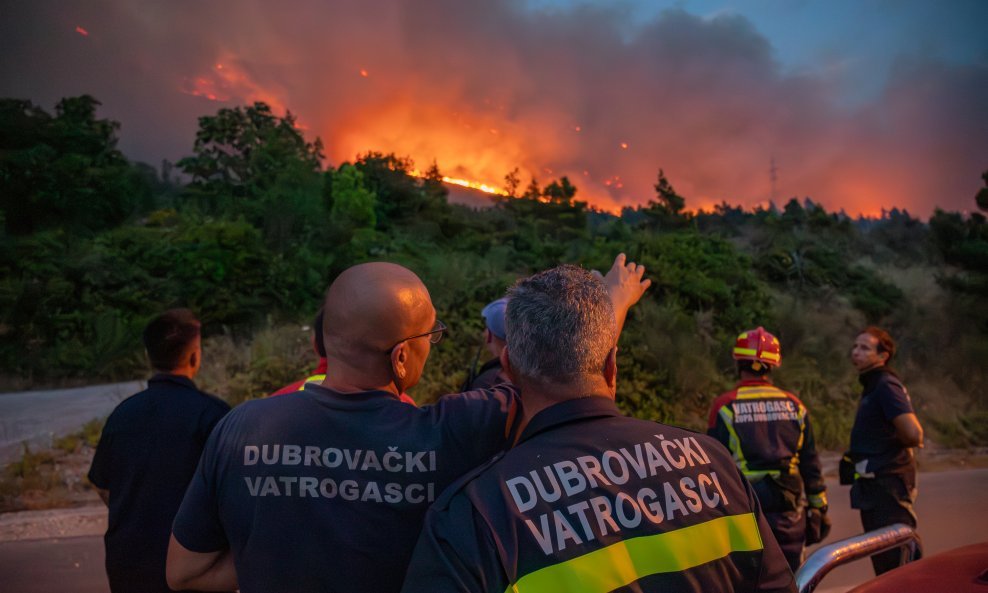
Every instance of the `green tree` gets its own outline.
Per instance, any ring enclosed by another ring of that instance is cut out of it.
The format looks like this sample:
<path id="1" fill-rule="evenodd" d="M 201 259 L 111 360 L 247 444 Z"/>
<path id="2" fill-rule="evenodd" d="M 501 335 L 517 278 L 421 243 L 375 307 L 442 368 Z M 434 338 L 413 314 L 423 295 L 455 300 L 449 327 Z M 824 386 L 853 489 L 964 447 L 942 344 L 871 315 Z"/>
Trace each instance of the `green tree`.
<path id="1" fill-rule="evenodd" d="M 0 209 L 4 214 L 6 232 L 17 235 L 25 235 L 47 228 L 63 228 L 70 231 L 94 231 L 113 227 L 150 207 L 150 187 L 144 175 L 130 165 L 116 147 L 119 123 L 95 117 L 100 103 L 90 95 L 62 99 L 57 105 L 55 118 L 27 101 L 0 98 Z"/>
<path id="2" fill-rule="evenodd" d="M 428 213 L 441 216 L 446 214 L 448 202 L 448 190 L 443 180 L 443 176 L 435 160 L 432 164 L 429 168 L 422 179 L 422 190 L 425 200 L 424 210 Z"/>
<path id="3" fill-rule="evenodd" d="M 533 175 L 522 197 L 526 199 L 536 201 L 540 199 L 543 195 L 536 178 Z"/>
<path id="4" fill-rule="evenodd" d="M 563 176 L 557 181 L 553 181 L 544 189 L 543 194 L 546 199 L 551 203 L 560 204 L 571 204 L 577 191 L 577 187 L 573 186 L 567 177 Z"/>
<path id="5" fill-rule="evenodd" d="M 985 185 L 985 187 L 980 188 L 976 195 L 976 204 L 980 210 L 988 212 L 988 169 L 982 173 L 982 179 Z"/>
<path id="6" fill-rule="evenodd" d="M 331 216 L 336 223 L 349 230 L 361 228 L 374 228 L 376 221 L 375 206 L 376 202 L 374 193 L 365 187 L 363 174 L 355 167 L 349 164 L 343 164 L 332 176 L 332 189 L 333 201 Z"/>
<path id="7" fill-rule="evenodd" d="M 930 229 L 936 246 L 944 261 L 954 268 L 944 270 L 940 277 L 941 283 L 959 293 L 981 298 L 988 297 L 988 224 L 984 215 L 979 212 L 972 213 L 965 218 L 962 214 L 947 212 L 937 209 L 930 220 Z M 981 176 L 987 186 L 976 194 L 975 199 L 980 209 L 982 199 L 988 191 L 988 170 Z M 988 316 L 984 315 L 982 305 L 980 315 L 983 327 L 988 328 Z"/>
<path id="8" fill-rule="evenodd" d="M 427 178 L 421 182 L 410 174 L 414 168 L 414 164 L 410 159 L 398 157 L 392 153 L 369 152 L 358 157 L 354 165 L 362 173 L 366 187 L 376 195 L 376 210 L 378 225 L 384 227 L 407 224 L 414 221 L 431 220 L 438 223 L 446 218 L 449 212 L 445 189 L 441 182 L 441 175 L 434 165 L 427 174 Z"/>
<path id="9" fill-rule="evenodd" d="M 656 193 L 656 198 L 649 201 L 646 207 L 641 210 L 645 216 L 644 225 L 648 228 L 654 229 L 663 228 L 681 228 L 688 222 L 689 218 L 683 211 L 685 207 L 685 198 L 679 195 L 665 176 L 664 170 L 660 169 L 658 175 L 658 181 L 654 186 Z"/>
<path id="10" fill-rule="evenodd" d="M 268 242 L 282 250 L 297 242 L 298 235 L 311 228 L 323 209 L 321 163 L 322 141 L 307 142 L 290 111 L 283 117 L 276 116 L 266 103 L 256 102 L 252 106 L 221 109 L 216 115 L 201 117 L 192 156 L 181 159 L 176 165 L 193 179 L 185 197 L 206 213 L 233 216 L 243 215 L 253 225 L 263 230 Z"/>
<path id="11" fill-rule="evenodd" d="M 505 181 L 505 190 L 507 193 L 507 197 L 516 199 L 519 186 L 520 186 L 520 175 L 519 168 L 515 167 L 512 171 L 505 175 L 504 179 Z"/>

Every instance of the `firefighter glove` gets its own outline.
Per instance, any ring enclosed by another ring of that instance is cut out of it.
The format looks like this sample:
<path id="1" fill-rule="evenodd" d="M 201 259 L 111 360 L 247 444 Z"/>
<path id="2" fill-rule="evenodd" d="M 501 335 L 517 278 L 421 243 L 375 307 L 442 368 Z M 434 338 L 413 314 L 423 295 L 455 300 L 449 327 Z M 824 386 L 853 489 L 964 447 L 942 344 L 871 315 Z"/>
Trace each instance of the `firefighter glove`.
<path id="1" fill-rule="evenodd" d="M 812 545 L 821 542 L 828 536 L 831 530 L 831 520 L 827 515 L 825 510 L 817 508 L 806 508 L 806 545 Z"/>

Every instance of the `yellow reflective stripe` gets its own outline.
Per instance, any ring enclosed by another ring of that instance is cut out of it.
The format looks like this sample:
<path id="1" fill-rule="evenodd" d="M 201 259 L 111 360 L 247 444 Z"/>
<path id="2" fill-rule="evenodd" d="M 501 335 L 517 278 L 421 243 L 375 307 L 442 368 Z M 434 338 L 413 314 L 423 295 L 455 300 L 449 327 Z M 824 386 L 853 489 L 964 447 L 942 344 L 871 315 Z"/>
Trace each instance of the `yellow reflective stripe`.
<path id="1" fill-rule="evenodd" d="M 767 476 L 772 476 L 777 477 L 783 474 L 781 470 L 742 470 L 743 475 L 750 481 L 757 481 L 754 479 L 762 479 Z"/>
<path id="2" fill-rule="evenodd" d="M 683 571 L 724 557 L 731 553 L 762 550 L 763 544 L 754 513 L 721 517 L 699 524 L 664 533 L 622 541 L 564 562 L 543 568 L 525 575 L 506 589 L 506 593 L 566 592 L 571 593 L 606 593 L 630 584 L 641 578 L 657 574 Z"/>
<path id="3" fill-rule="evenodd" d="M 743 471 L 747 469 L 747 462 L 742 451 L 739 437 L 733 425 L 734 415 L 728 404 L 720 408 L 719 413 L 729 434 L 728 443 L 728 448 L 735 460 L 737 466 Z"/>
<path id="4" fill-rule="evenodd" d="M 781 399 L 789 397 L 783 392 L 777 388 L 767 387 L 742 387 L 737 390 L 737 395 L 736 399 L 757 399 L 761 398 L 770 399 Z"/>
<path id="5" fill-rule="evenodd" d="M 826 491 L 817 494 L 807 495 L 808 504 L 814 508 L 821 508 L 825 506 L 829 506 Z"/>
<path id="6" fill-rule="evenodd" d="M 325 374 L 317 374 L 309 377 L 305 379 L 305 380 L 302 384 L 298 389 L 299 391 L 303 390 L 306 384 L 316 382 L 321 382 L 325 380 L 326 376 Z"/>
<path id="7" fill-rule="evenodd" d="M 776 361 L 780 360 L 780 354 L 776 353 L 766 352 L 763 351 L 761 356 L 766 359 L 769 360 Z"/>
<path id="8" fill-rule="evenodd" d="M 790 459 L 790 465 L 789 472 L 794 475 L 798 470 L 798 466 L 800 462 L 800 452 L 803 446 L 805 437 L 805 431 L 807 411 L 805 406 L 797 404 L 799 420 L 799 436 L 794 455 Z"/>
<path id="9" fill-rule="evenodd" d="M 735 347 L 733 351 L 734 354 L 754 356 L 758 354 L 756 349 L 743 348 L 739 347 Z"/>

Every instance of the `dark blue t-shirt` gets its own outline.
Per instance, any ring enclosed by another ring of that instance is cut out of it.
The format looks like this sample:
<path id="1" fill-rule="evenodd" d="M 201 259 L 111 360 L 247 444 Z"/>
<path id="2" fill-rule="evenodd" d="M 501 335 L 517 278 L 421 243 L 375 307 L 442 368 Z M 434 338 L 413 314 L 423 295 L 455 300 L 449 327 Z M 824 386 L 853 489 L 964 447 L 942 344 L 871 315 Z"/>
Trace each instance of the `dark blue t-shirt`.
<path id="1" fill-rule="evenodd" d="M 850 452 L 856 462 L 868 458 L 867 472 L 876 474 L 893 473 L 912 467 L 913 459 L 909 448 L 903 446 L 896 436 L 896 432 L 893 420 L 902 414 L 914 412 L 908 393 L 897 376 L 885 367 L 881 367 L 862 374 L 859 379 L 863 386 L 863 391 L 851 433 Z"/>
<path id="2" fill-rule="evenodd" d="M 129 591 L 170 591 L 165 581 L 165 562 L 172 521 L 199 461 L 200 455 L 212 429 L 230 408 L 220 399 L 199 391 L 191 380 L 177 375 L 157 374 L 149 380 L 147 389 L 128 398 L 118 405 L 106 422 L 88 476 L 93 485 L 110 492 L 108 527 L 105 537 L 107 574 L 113 593 Z"/>
<path id="3" fill-rule="evenodd" d="M 310 383 L 298 394 L 248 402 L 231 412 L 215 430 L 173 525 L 176 539 L 189 550 L 206 553 L 228 548 L 233 551 L 240 588 L 244 593 L 290 591 L 398 591 L 427 508 L 446 486 L 505 447 L 516 399 L 513 387 L 445 396 L 434 405 L 417 408 L 399 401 L 393 394 L 379 391 L 343 394 Z"/>

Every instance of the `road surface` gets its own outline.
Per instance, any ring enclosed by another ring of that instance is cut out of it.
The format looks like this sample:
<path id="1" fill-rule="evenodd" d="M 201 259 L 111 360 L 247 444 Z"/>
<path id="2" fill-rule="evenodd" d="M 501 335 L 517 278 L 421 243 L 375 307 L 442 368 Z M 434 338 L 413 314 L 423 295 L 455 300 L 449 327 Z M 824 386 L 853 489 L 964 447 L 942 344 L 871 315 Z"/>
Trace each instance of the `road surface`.
<path id="1" fill-rule="evenodd" d="M 55 438 L 78 431 L 86 422 L 98 418 L 105 418 L 121 400 L 145 388 L 145 383 L 141 381 L 58 390 L 21 392 L 0 394 L 0 465 L 19 459 L 23 451 L 22 443 L 37 447 L 50 447 Z"/>
<path id="2" fill-rule="evenodd" d="M 102 536 L 86 536 L 82 537 L 60 538 L 14 542 L 0 542 L 0 581 L 3 591 L 10 593 L 110 593 L 105 571 Z"/>
<path id="3" fill-rule="evenodd" d="M 968 544 L 988 541 L 988 515 L 985 511 L 985 494 L 988 490 L 988 469 L 920 472 L 916 509 L 919 520 L 919 532 L 923 542 L 925 554 L 930 555 Z M 828 493 L 833 524 L 832 532 L 824 544 L 862 533 L 859 513 L 849 506 L 849 486 L 838 486 L 835 480 L 828 480 Z M 817 592 L 835 593 L 874 577 L 870 561 L 866 559 L 833 570 L 822 582 Z M 984 566 L 988 569 L 988 558 Z"/>
<path id="4" fill-rule="evenodd" d="M 85 536 L 65 537 L 74 532 L 66 527 L 66 523 L 53 521 L 48 511 L 36 514 L 56 527 L 61 537 L 0 542 L 0 582 L 5 593 L 46 593 L 53 591 L 68 593 L 109 593 L 102 567 L 104 559 L 100 525 L 90 521 L 84 525 Z M 920 519 L 920 530 L 928 555 L 963 545 L 988 540 L 988 513 L 984 512 L 984 493 L 988 491 L 988 469 L 977 469 L 924 473 L 920 474 L 920 495 L 917 506 Z M 861 532 L 857 512 L 849 508 L 848 487 L 842 487 L 830 480 L 831 515 L 834 521 L 833 531 L 826 544 Z M 838 593 L 873 577 L 869 560 L 862 560 L 832 571 L 816 590 L 820 593 Z M 44 534 L 9 527 L 12 521 L 0 514 L 0 537 L 38 537 Z M 92 515 L 94 508 L 63 512 Z M 2 529 L 5 521 L 9 528 Z"/>

